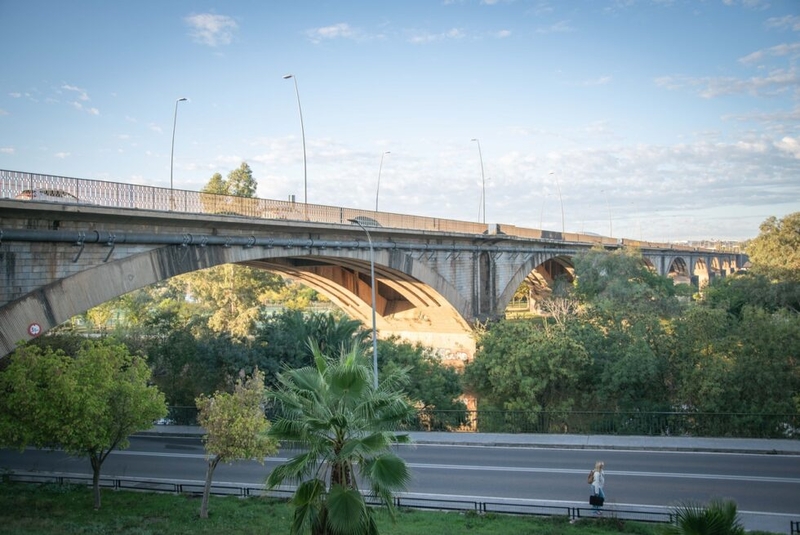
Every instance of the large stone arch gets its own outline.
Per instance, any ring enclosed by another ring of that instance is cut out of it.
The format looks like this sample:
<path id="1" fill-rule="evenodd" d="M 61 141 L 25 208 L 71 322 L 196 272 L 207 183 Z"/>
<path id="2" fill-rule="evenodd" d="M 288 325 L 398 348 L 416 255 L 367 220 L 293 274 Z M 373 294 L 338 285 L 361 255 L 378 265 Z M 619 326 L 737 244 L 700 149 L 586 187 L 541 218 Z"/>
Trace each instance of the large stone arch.
<path id="1" fill-rule="evenodd" d="M 680 256 L 674 256 L 670 261 L 666 271 L 666 276 L 672 279 L 676 282 L 681 282 L 688 283 L 691 278 L 690 268 L 686 259 Z"/>
<path id="2" fill-rule="evenodd" d="M 432 347 L 446 360 L 468 360 L 474 353 L 474 342 L 470 325 L 458 309 L 459 304 L 463 309 L 470 307 L 465 299 L 438 274 L 409 255 L 396 251 L 376 251 L 374 256 L 376 285 L 376 326 L 380 336 L 394 335 Z M 305 284 L 326 296 L 351 317 L 370 325 L 372 309 L 369 250 L 342 250 L 335 256 L 324 254 L 289 255 L 248 261 L 243 264 L 271 271 Z"/>
<path id="3" fill-rule="evenodd" d="M 530 256 L 513 275 L 501 294 L 498 304 L 497 316 L 501 316 L 511 302 L 515 293 L 522 283 L 526 284 L 529 289 L 528 309 L 532 312 L 537 310 L 537 303 L 548 296 L 552 291 L 553 284 L 557 278 L 564 277 L 571 283 L 574 279 L 574 268 L 571 256 L 554 253 L 546 254 L 539 253 Z"/>
<path id="4" fill-rule="evenodd" d="M 370 324 L 371 310 L 370 251 L 366 249 L 342 249 L 319 254 L 308 248 L 165 246 L 140 252 L 115 261 L 96 265 L 35 290 L 3 307 L 0 317 L 3 325 L 0 329 L 1 356 L 11 351 L 20 340 L 27 340 L 46 332 L 76 315 L 119 296 L 175 276 L 228 263 L 257 267 L 295 278 L 328 296 L 350 316 Z M 376 278 L 376 312 L 380 312 L 379 331 L 386 335 L 394 334 L 433 347 L 446 358 L 468 360 L 475 353 L 471 328 L 461 311 L 470 309 L 467 300 L 441 276 L 406 253 L 398 251 L 374 251 Z"/>
<path id="5" fill-rule="evenodd" d="M 707 264 L 706 259 L 701 257 L 694 259 L 692 270 L 692 281 L 697 281 L 698 288 L 702 288 L 709 283 L 711 276 L 710 266 Z"/>

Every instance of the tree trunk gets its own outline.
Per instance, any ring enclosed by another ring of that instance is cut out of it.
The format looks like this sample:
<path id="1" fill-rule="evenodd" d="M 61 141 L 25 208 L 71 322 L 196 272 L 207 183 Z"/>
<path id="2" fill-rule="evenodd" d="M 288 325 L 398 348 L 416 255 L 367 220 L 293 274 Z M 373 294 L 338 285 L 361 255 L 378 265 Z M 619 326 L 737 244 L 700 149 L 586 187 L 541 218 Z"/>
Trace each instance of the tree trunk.
<path id="1" fill-rule="evenodd" d="M 207 472 L 200 510 L 200 518 L 208 518 L 208 504 L 213 473 L 220 459 L 220 455 L 217 455 L 208 462 Z"/>
<path id="2" fill-rule="evenodd" d="M 101 499 L 99 483 L 101 465 L 102 461 L 95 455 L 91 455 L 90 460 L 93 472 L 93 484 L 94 506 L 94 510 L 99 510 L 101 506 Z"/>

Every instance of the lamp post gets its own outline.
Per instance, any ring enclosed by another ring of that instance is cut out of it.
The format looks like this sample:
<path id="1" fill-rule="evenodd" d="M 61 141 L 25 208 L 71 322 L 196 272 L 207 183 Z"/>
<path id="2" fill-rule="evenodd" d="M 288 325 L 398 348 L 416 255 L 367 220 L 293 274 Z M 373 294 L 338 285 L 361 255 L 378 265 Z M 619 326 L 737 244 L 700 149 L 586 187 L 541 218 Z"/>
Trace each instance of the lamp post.
<path id="1" fill-rule="evenodd" d="M 372 327 L 373 370 L 373 385 L 376 391 L 378 387 L 377 341 L 376 318 L 376 286 L 374 262 L 374 252 L 373 245 L 370 234 L 366 227 L 362 224 L 360 220 L 354 218 L 349 221 L 358 225 L 366 234 L 368 240 L 370 253 L 371 297 Z"/>
<path id="2" fill-rule="evenodd" d="M 378 200 L 380 184 L 381 174 L 384 156 L 391 153 L 390 151 L 386 151 L 382 153 L 380 163 L 378 177 L 376 190 L 376 194 L 375 211 L 378 212 Z"/>
<path id="3" fill-rule="evenodd" d="M 307 206 L 308 202 L 307 195 L 307 167 L 306 144 L 302 111 L 297 81 L 295 76 L 292 74 L 283 75 L 283 79 L 293 79 L 296 92 L 301 128 L 301 132 L 303 148 L 304 181 L 304 208 L 306 219 L 307 217 Z"/>
<path id="4" fill-rule="evenodd" d="M 186 101 L 188 98 L 182 97 L 177 99 L 175 103 L 173 125 L 172 141 L 171 145 L 170 168 L 170 210 L 174 210 L 174 195 L 173 172 L 174 150 L 175 134 L 177 118 L 178 103 L 182 101 Z"/>
<path id="5" fill-rule="evenodd" d="M 559 183 L 558 176 L 553 170 L 549 174 L 555 176 L 556 183 L 559 196 L 561 210 L 562 230 L 562 236 L 565 232 L 565 221 L 564 214 L 563 199 L 561 193 L 560 185 Z"/>
<path id="6" fill-rule="evenodd" d="M 486 215 L 485 210 L 486 206 L 485 187 L 485 183 L 484 168 L 481 149 L 479 139 L 474 138 L 471 140 L 477 142 L 481 167 L 482 187 L 482 209 L 483 217 L 482 221 L 485 225 L 486 221 Z"/>

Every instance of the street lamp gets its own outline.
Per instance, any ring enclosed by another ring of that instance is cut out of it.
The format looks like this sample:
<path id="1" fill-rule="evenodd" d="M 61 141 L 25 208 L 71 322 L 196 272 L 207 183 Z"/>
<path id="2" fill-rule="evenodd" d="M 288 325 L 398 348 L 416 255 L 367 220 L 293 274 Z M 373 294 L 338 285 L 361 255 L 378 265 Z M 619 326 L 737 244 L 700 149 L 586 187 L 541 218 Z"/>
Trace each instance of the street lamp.
<path id="1" fill-rule="evenodd" d="M 173 170 L 174 150 L 175 134 L 177 117 L 178 103 L 182 101 L 186 101 L 188 98 L 182 97 L 176 100 L 175 104 L 173 125 L 172 142 L 171 146 L 170 167 L 170 210 L 174 210 L 174 199 L 173 192 L 174 188 L 173 181 Z"/>
<path id="2" fill-rule="evenodd" d="M 382 153 L 381 158 L 379 169 L 377 185 L 376 190 L 376 195 L 375 210 L 377 213 L 378 209 L 378 199 L 380 184 L 382 166 L 384 157 L 386 154 L 390 154 L 390 150 Z"/>
<path id="3" fill-rule="evenodd" d="M 302 111 L 297 82 L 296 77 L 292 74 L 283 75 L 283 79 L 293 79 L 296 92 L 301 128 L 301 132 L 303 147 L 304 180 L 304 201 L 306 216 L 307 219 L 307 166 L 306 145 L 303 120 Z"/>
<path id="4" fill-rule="evenodd" d="M 359 219 L 354 218 L 347 221 L 357 224 L 366 234 L 368 240 L 370 253 L 371 297 L 372 321 L 372 337 L 373 359 L 373 380 L 374 390 L 378 389 L 377 339 L 376 320 L 376 286 L 374 262 L 374 252 L 372 240 L 369 232 Z"/>
<path id="5" fill-rule="evenodd" d="M 565 234 L 565 223 L 564 214 L 563 199 L 561 193 L 560 185 L 559 183 L 558 176 L 553 170 L 548 174 L 556 176 L 555 177 L 559 197 L 561 209 L 562 229 L 562 235 Z"/>
<path id="6" fill-rule="evenodd" d="M 477 142 L 479 152 L 479 156 L 481 165 L 482 187 L 482 202 L 483 222 L 485 225 L 486 221 L 486 215 L 485 210 L 486 206 L 485 187 L 485 183 L 484 168 L 481 149 L 479 139 L 473 138 L 471 141 Z"/>

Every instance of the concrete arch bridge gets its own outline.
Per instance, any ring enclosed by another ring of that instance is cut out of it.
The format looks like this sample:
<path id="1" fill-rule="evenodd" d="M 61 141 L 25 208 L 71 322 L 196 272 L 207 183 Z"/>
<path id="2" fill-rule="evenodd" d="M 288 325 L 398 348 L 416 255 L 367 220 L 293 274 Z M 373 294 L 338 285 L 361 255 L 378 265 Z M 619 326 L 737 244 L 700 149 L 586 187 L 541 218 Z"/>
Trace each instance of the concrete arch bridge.
<path id="1" fill-rule="evenodd" d="M 444 361 L 460 362 L 471 358 L 475 350 L 471 327 L 475 322 L 503 316 L 516 291 L 524 282 L 542 291 L 561 275 L 571 277 L 572 258 L 579 252 L 599 245 L 610 249 L 628 246 L 639 247 L 656 272 L 687 281 L 727 275 L 741 268 L 745 259 L 741 254 L 551 232 L 500 225 L 492 225 L 310 205 L 286 205 L 286 209 L 304 208 L 302 217 L 257 217 L 237 213 L 213 214 L 190 210 L 180 211 L 82 203 L 54 203 L 10 198 L 0 198 L 0 357 L 10 353 L 19 341 L 28 340 L 97 305 L 129 292 L 181 274 L 229 263 L 265 269 L 304 283 L 329 298 L 350 316 L 371 325 L 371 289 L 376 284 L 376 327 L 381 337 L 396 335 L 435 348 Z M 8 196 L 0 181 L 0 194 Z M 376 280 L 370 279 L 373 264 Z"/>

